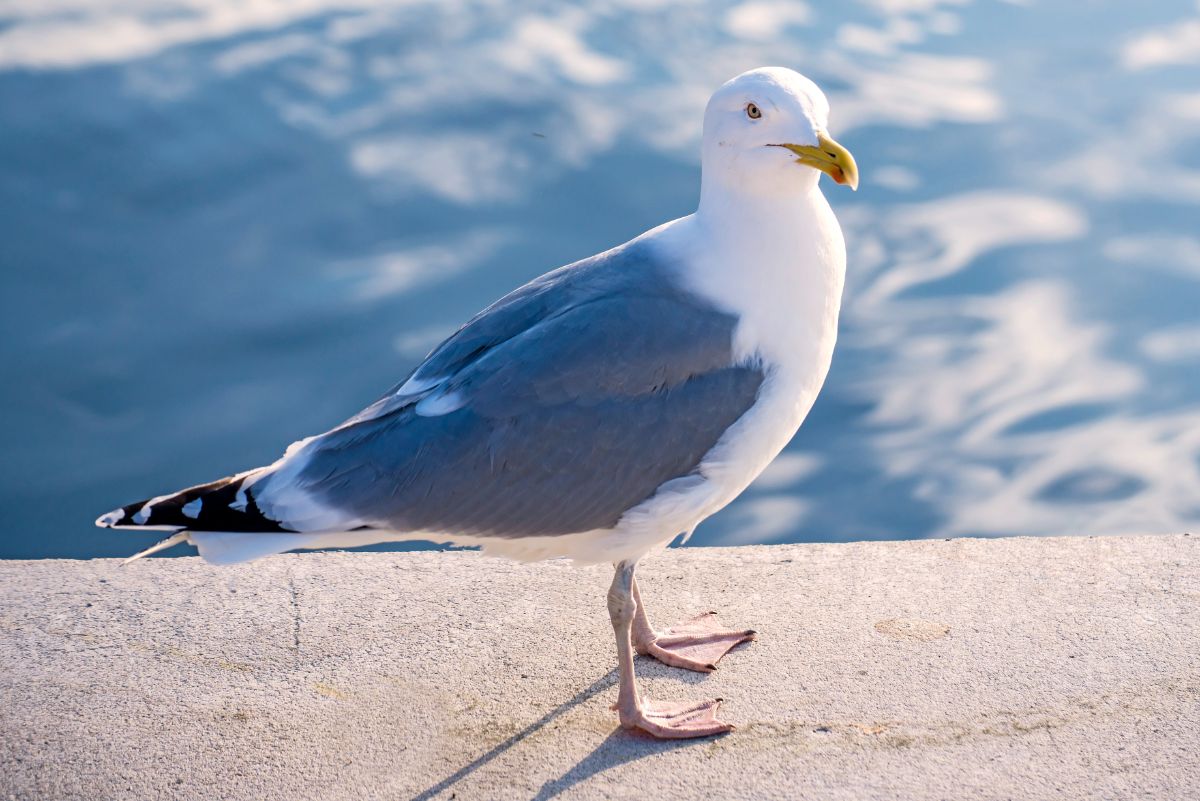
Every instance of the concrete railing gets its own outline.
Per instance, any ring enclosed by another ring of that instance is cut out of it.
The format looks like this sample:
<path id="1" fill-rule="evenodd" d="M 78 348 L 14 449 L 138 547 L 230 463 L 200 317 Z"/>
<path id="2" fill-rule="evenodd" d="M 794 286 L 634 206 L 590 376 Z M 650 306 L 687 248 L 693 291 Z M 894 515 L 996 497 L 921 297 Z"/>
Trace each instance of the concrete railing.
<path id="1" fill-rule="evenodd" d="M 674 798 L 951 799 L 1200 798 L 1200 545 L 1195 536 L 968 540 L 674 550 L 646 559 L 638 575 L 653 619 L 662 626 L 697 611 L 717 609 L 726 623 L 757 628 L 759 641 L 733 651 L 710 676 L 637 660 L 646 694 L 663 699 L 724 697 L 723 717 L 740 727 L 725 738 L 659 743 L 615 726 L 615 653 L 604 601 L 610 571 L 558 563 L 523 565 L 465 553 L 286 555 L 232 568 L 212 568 L 193 558 L 146 560 L 119 569 L 115 560 L 0 562 L 0 799 L 339 799 Z"/>

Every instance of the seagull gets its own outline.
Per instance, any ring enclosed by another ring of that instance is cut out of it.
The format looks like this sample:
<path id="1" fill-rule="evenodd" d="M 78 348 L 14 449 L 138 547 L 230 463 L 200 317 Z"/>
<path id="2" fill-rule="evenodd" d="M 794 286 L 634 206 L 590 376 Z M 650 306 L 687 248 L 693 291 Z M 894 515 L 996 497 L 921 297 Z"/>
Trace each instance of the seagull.
<path id="1" fill-rule="evenodd" d="M 697 212 L 655 228 L 622 245 L 547 273 L 510 293 L 470 319 L 384 396 L 328 432 L 296 442 L 270 465 L 122 507 L 97 519 L 99 527 L 164 529 L 175 533 L 127 562 L 186 541 L 211 563 L 230 564 L 296 549 L 347 547 L 402 540 L 437 540 L 525 561 L 565 557 L 584 564 L 613 563 L 616 571 L 606 599 L 618 655 L 620 726 L 663 738 L 708 737 L 734 728 L 717 717 L 720 699 L 695 703 L 657 703 L 639 692 L 634 669 L 634 651 L 678 668 L 708 673 L 732 647 L 755 638 L 754 630 L 723 629 L 710 612 L 663 632 L 651 625 L 634 575 L 637 560 L 683 536 L 742 493 L 788 443 L 813 405 L 832 362 L 847 259 L 842 231 L 818 184 L 821 174 L 856 189 L 859 175 L 852 155 L 827 134 L 829 102 L 815 83 L 789 68 L 769 67 L 745 72 L 716 89 L 704 112 L 701 191 Z"/>

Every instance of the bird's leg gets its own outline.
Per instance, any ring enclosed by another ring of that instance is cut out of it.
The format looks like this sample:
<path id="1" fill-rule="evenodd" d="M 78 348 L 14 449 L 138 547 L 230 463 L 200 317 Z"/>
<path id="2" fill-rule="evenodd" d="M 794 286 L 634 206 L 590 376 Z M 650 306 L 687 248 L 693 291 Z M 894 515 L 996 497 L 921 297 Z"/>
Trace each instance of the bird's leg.
<path id="1" fill-rule="evenodd" d="M 658 738 L 692 738 L 724 733 L 732 730 L 732 726 L 717 719 L 716 714 L 721 699 L 693 704 L 674 704 L 656 703 L 642 698 L 639 692 L 634 671 L 634 654 L 632 640 L 632 630 L 637 608 L 633 586 L 634 561 L 626 561 L 618 564 L 608 595 L 608 607 L 616 639 L 619 668 L 619 685 L 618 700 L 614 707 L 619 713 L 621 727 L 628 729 L 638 728 Z"/>
<path id="2" fill-rule="evenodd" d="M 633 644 L 638 653 L 651 656 L 668 665 L 703 672 L 710 672 L 716 669 L 716 664 L 727 652 L 740 643 L 753 640 L 756 634 L 753 629 L 739 630 L 723 629 L 716 623 L 716 612 L 706 612 L 672 628 L 663 633 L 656 632 L 650 623 L 635 579 L 632 584 L 632 593 L 636 609 L 632 630 Z"/>

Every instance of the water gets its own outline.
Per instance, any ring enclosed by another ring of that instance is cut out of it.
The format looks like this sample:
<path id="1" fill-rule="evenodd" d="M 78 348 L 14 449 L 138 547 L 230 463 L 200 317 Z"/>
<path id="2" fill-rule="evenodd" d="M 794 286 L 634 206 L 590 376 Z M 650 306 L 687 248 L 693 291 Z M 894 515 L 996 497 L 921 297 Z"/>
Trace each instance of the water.
<path id="1" fill-rule="evenodd" d="M 156 536 L 98 531 L 90 521 L 114 505 L 271 461 L 289 441 L 325 429 L 372 400 L 460 322 L 500 294 L 545 270 L 603 249 L 695 207 L 700 114 L 710 89 L 742 70 L 767 63 L 797 67 L 829 90 L 834 135 L 857 155 L 864 185 L 857 194 L 826 186 L 849 239 L 850 273 L 841 339 L 827 387 L 792 446 L 750 491 L 696 534 L 698 544 L 1017 534 L 1024 535 L 1185 531 L 1200 519 L 1200 14 L 1196 3 L 1020 4 L 885 0 L 860 5 L 612 3 L 567 11 L 561 4 L 403 3 L 372 10 L 221 0 L 154 4 L 23 1 L 0 10 L 0 321 L 6 381 L 0 391 L 0 557 L 122 556 Z"/>

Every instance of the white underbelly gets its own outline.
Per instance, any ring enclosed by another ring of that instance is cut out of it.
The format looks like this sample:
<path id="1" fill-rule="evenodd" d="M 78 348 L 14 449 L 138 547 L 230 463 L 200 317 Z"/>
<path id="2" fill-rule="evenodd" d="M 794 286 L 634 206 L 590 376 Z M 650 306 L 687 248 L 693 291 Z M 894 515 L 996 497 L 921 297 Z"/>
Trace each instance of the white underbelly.
<path id="1" fill-rule="evenodd" d="M 727 433 L 702 462 L 701 470 L 713 487 L 713 497 L 710 504 L 704 511 L 704 518 L 721 509 L 744 491 L 778 455 L 793 437 L 814 403 L 825 374 L 823 369 L 820 378 L 812 382 L 813 386 L 801 386 L 800 382 L 776 375 L 765 381 L 758 401 Z"/>

